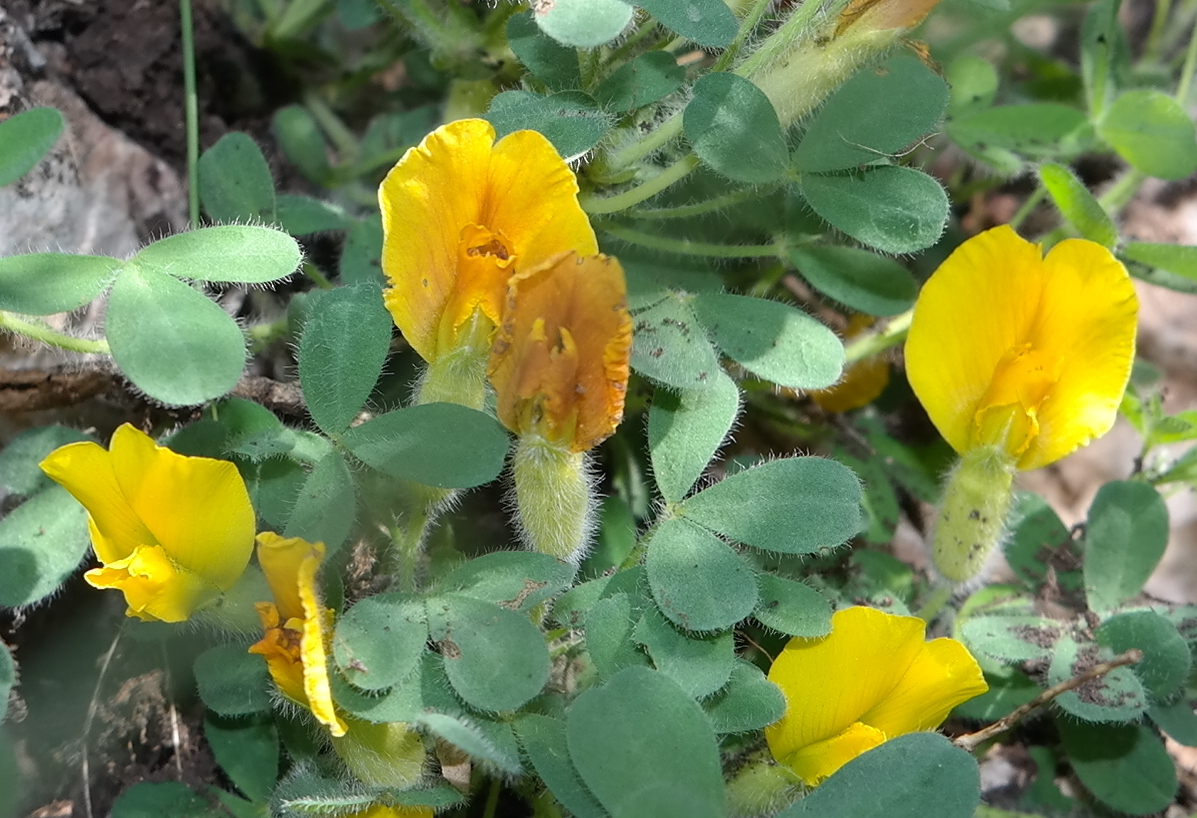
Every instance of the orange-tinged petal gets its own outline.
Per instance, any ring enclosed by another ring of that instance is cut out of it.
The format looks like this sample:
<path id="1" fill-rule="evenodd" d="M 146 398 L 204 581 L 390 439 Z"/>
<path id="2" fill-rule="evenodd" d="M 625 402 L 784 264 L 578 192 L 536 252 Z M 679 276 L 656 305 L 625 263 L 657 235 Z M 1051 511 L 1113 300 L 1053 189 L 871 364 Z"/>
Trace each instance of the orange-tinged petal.
<path id="1" fill-rule="evenodd" d="M 781 688 L 787 700 L 786 712 L 781 720 L 766 728 L 765 734 L 771 751 L 779 761 L 791 757 L 804 747 L 835 737 L 876 707 L 898 684 L 923 648 L 925 628 L 923 621 L 913 617 L 895 616 L 865 607 L 850 607 L 833 614 L 831 635 L 818 639 L 792 638 L 772 665 L 768 678 Z"/>
<path id="2" fill-rule="evenodd" d="M 839 413 L 845 412 L 868 405 L 882 393 L 889 382 L 889 363 L 883 356 L 874 356 L 848 366 L 839 382 L 827 389 L 815 390 L 809 393 L 812 400 L 825 411 Z M 874 324 L 875 320 L 870 316 L 858 313 L 851 318 L 844 334 L 845 340 L 858 336 Z"/>
<path id="3" fill-rule="evenodd" d="M 457 344 L 457 332 L 477 309 L 497 326 L 505 297 L 507 279 L 513 271 L 531 267 L 556 254 L 573 249 L 589 255 L 598 250 L 593 231 L 577 200 L 577 179 L 544 136 L 532 131 L 515 132 L 494 144 L 495 130 L 484 120 L 468 119 L 441 126 L 405 155 L 385 179 L 379 191 L 384 230 L 383 268 L 389 280 L 384 302 L 411 345 L 426 361 L 434 361 Z"/>
<path id="4" fill-rule="evenodd" d="M 153 440 L 126 423 L 115 431 L 110 446 L 110 457 L 116 480 L 129 505 L 174 562 L 222 590 L 230 588 L 245 570 L 253 548 L 255 517 L 245 484 L 235 466 L 230 462 L 201 457 L 187 457 L 155 444 Z"/>
<path id="5" fill-rule="evenodd" d="M 962 453 L 974 445 L 973 432 L 978 405 L 990 387 L 993 374 L 1007 352 L 1027 341 L 1042 290 L 1042 263 L 1038 247 L 1020 238 L 1009 226 L 1001 226 L 977 235 L 957 248 L 924 285 L 917 302 L 905 349 L 907 370 L 911 386 L 941 434 L 956 451 Z"/>
<path id="6" fill-rule="evenodd" d="M 127 500 L 116 478 L 109 452 L 95 443 L 89 441 L 69 444 L 56 449 L 41 462 L 40 466 L 49 477 L 64 486 L 89 512 L 93 545 L 100 560 L 106 564 L 127 558 L 141 545 L 151 545 L 157 542 Z"/>
<path id="7" fill-rule="evenodd" d="M 1005 225 L 975 236 L 955 251 L 925 284 L 915 310 L 906 347 L 907 369 L 913 389 L 944 438 L 960 453 L 985 445 L 1003 446 L 1021 469 L 1037 468 L 1055 461 L 1108 430 L 1125 387 L 1133 356 L 1138 302 L 1125 269 L 1104 247 L 1085 240 L 1065 240 L 1043 259 L 1037 246 L 1023 240 Z"/>
<path id="8" fill-rule="evenodd" d="M 622 418 L 628 378 L 633 325 L 626 306 L 626 286 L 622 269 L 615 259 L 600 255 L 581 257 L 571 252 L 511 277 L 503 325 L 491 351 L 490 376 L 496 391 L 498 418 L 517 435 L 534 433 L 578 452 L 587 451 L 612 434 Z"/>
<path id="9" fill-rule="evenodd" d="M 195 609 L 219 595 L 220 590 L 197 575 L 178 568 L 169 557 L 161 546 L 140 546 L 128 557 L 85 572 L 84 579 L 94 587 L 118 589 L 124 593 L 128 607 L 127 614 L 148 621 L 180 622 L 186 620 Z"/>
<path id="10" fill-rule="evenodd" d="M 1020 469 L 1035 469 L 1049 464 L 1106 433 L 1113 424 L 1133 363 L 1137 324 L 1138 302 L 1130 277 L 1121 263 L 1105 248 L 1091 241 L 1071 239 L 1054 246 L 1044 261 L 1045 274 L 1051 286 L 1046 287 L 1033 335 L 1034 346 L 1056 363 L 1058 378 L 1038 412 L 1040 434 L 1019 460 Z"/>
<path id="11" fill-rule="evenodd" d="M 248 652 L 261 655 L 265 658 L 271 677 L 284 696 L 297 704 L 306 706 L 307 700 L 304 688 L 303 666 L 301 659 L 301 646 L 302 630 L 293 626 L 298 620 L 284 623 L 276 606 L 268 602 L 260 602 L 255 606 L 265 630 L 263 638 L 249 648 Z"/>
<path id="12" fill-rule="evenodd" d="M 817 784 L 834 773 L 847 762 L 883 743 L 888 738 L 885 734 L 873 727 L 857 722 L 833 737 L 800 749 L 787 759 L 776 759 L 782 764 L 789 767 L 806 783 L 812 786 Z"/>
<path id="13" fill-rule="evenodd" d="M 269 585 L 282 620 L 304 617 L 304 611 L 299 588 L 301 566 L 304 561 L 314 556 L 317 564 L 322 560 L 325 550 L 323 543 L 311 543 L 301 538 L 284 538 L 273 532 L 258 533 L 258 560 Z"/>
<path id="14" fill-rule="evenodd" d="M 941 638 L 927 643 L 892 692 L 880 703 L 861 718 L 862 722 L 876 728 L 891 737 L 917 731 L 937 728 L 955 706 L 986 692 L 988 688 L 979 665 L 963 644 L 953 639 Z"/>

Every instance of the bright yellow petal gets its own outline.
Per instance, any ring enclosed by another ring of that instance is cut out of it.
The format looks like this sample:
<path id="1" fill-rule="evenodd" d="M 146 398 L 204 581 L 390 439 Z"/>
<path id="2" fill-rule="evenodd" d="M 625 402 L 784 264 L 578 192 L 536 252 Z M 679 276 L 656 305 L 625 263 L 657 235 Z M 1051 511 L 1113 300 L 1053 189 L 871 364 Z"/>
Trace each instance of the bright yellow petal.
<path id="1" fill-rule="evenodd" d="M 382 266 L 390 285 L 385 293 L 385 303 L 400 330 L 416 352 L 429 362 L 439 357 L 438 332 L 442 314 L 456 287 L 458 254 L 464 228 L 479 224 L 495 132 L 487 121 L 471 118 L 447 124 L 429 134 L 420 144 L 407 152 L 384 180 L 379 191 L 384 233 Z"/>
<path id="2" fill-rule="evenodd" d="M 534 266 L 559 253 L 574 250 L 587 255 L 597 252 L 596 238 L 577 200 L 577 179 L 546 138 L 534 131 L 517 131 L 494 144 L 494 129 L 484 120 L 455 121 L 437 129 L 403 157 L 383 182 L 380 193 L 384 230 L 383 268 L 391 285 L 385 293 L 386 306 L 414 349 L 427 361 L 434 361 L 458 343 L 458 332 L 477 309 L 496 326 L 500 320 L 508 279 L 513 272 Z"/>
<path id="3" fill-rule="evenodd" d="M 893 615 L 865 607 L 850 607 L 833 614 L 831 635 L 818 639 L 792 638 L 773 664 L 767 677 L 780 687 L 786 697 L 787 707 L 782 719 L 765 729 L 766 738 L 773 756 L 783 763 L 804 748 L 837 736 L 875 707 L 897 686 L 914 660 L 923 649 L 925 626 L 921 619 Z"/>
<path id="4" fill-rule="evenodd" d="M 1019 460 L 1020 469 L 1033 469 L 1048 465 L 1107 432 L 1112 425 L 1127 382 L 1134 357 L 1138 303 L 1130 277 L 1121 263 L 1105 248 L 1093 242 L 1077 239 L 1062 241 L 1049 252 L 1044 262 L 1046 283 L 1032 338 L 1035 348 L 1054 362 L 1059 375 L 1037 413 L 1041 433 Z"/>
<path id="5" fill-rule="evenodd" d="M 303 667 L 304 690 L 310 709 L 317 720 L 326 725 L 333 737 L 344 736 L 348 727 L 336 714 L 331 692 L 327 655 L 332 633 L 332 611 L 324 608 L 317 595 L 316 577 L 323 554 L 311 553 L 300 563 L 298 582 L 299 594 L 304 613 L 301 642 L 301 659 Z"/>
<path id="6" fill-rule="evenodd" d="M 153 440 L 126 423 L 115 431 L 110 446 L 112 470 L 129 505 L 174 562 L 222 590 L 227 590 L 242 574 L 252 552 L 256 518 L 244 482 L 233 463 L 208 458 L 184 456 L 155 444 Z"/>
<path id="7" fill-rule="evenodd" d="M 127 615 L 149 621 L 180 622 L 186 620 L 198 607 L 218 596 L 219 590 L 199 576 L 177 568 L 161 546 L 140 546 L 129 557 L 86 572 L 83 578 L 94 587 L 118 589 L 124 593 L 128 607 Z"/>
<path id="8" fill-rule="evenodd" d="M 988 686 L 976 661 L 963 644 L 953 639 L 941 638 L 927 642 L 897 686 L 885 699 L 861 718 L 862 722 L 878 729 L 890 738 L 906 733 L 937 728 L 954 707 L 987 691 Z"/>
<path id="9" fill-rule="evenodd" d="M 854 723 L 834 737 L 802 748 L 787 759 L 777 758 L 778 762 L 790 768 L 808 785 L 814 786 L 837 771 L 843 765 L 884 742 L 888 737 L 879 730 L 861 723 Z"/>
<path id="10" fill-rule="evenodd" d="M 106 564 L 127 558 L 140 546 L 156 544 L 156 540 L 130 505 L 117 481 L 109 452 L 93 442 L 77 442 L 60 447 L 45 458 L 39 465 L 49 477 L 62 485 L 87 509 L 90 516 L 93 546 L 99 559 Z"/>
<path id="11" fill-rule="evenodd" d="M 380 804 L 374 804 L 366 809 L 351 814 L 346 818 L 432 818 L 435 813 L 432 808 L 421 806 L 388 806 Z"/>
<path id="12" fill-rule="evenodd" d="M 907 372 L 912 388 L 940 433 L 959 454 L 971 448 L 978 404 L 989 390 L 994 372 L 1009 350 L 1027 341 L 1034 322 L 1043 285 L 1043 269 L 1039 247 L 1020 238 L 1009 226 L 1001 226 L 979 234 L 960 245 L 926 282 L 918 298 L 905 348 Z"/>
<path id="13" fill-rule="evenodd" d="M 633 325 L 626 306 L 626 287 L 622 270 L 617 260 L 599 255 L 584 257 L 569 253 L 511 278 L 503 325 L 492 350 L 489 373 L 497 395 L 497 415 L 508 428 L 519 434 L 537 433 L 551 441 L 566 445 L 574 452 L 587 451 L 612 434 L 622 418 L 628 378 Z"/>
<path id="14" fill-rule="evenodd" d="M 597 240 L 587 217 L 577 200 L 578 188 L 576 177 L 548 140 L 537 131 L 523 130 L 507 135 L 495 145 L 488 182 L 487 198 L 482 211 L 483 225 L 511 237 L 517 261 L 517 272 L 538 265 L 563 252 L 573 251 L 583 257 L 598 253 Z"/>
<path id="15" fill-rule="evenodd" d="M 305 560 L 314 555 L 318 565 L 326 551 L 323 543 L 311 543 L 301 538 L 284 538 L 270 531 L 257 534 L 257 551 L 259 563 L 270 587 L 283 622 L 293 618 L 303 618 L 305 614 L 299 589 L 301 567 Z"/>

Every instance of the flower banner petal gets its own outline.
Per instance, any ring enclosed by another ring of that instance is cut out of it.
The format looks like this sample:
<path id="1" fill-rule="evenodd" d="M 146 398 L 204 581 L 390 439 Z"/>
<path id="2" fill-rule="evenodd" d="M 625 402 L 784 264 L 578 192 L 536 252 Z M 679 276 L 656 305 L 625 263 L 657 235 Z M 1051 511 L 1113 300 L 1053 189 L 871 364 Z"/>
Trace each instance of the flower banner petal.
<path id="1" fill-rule="evenodd" d="M 978 664 L 963 644 L 953 639 L 942 638 L 927 642 L 899 683 L 884 700 L 862 717 L 861 721 L 878 729 L 890 737 L 916 731 L 934 729 L 942 723 L 952 708 L 987 691 L 988 687 Z"/>
<path id="2" fill-rule="evenodd" d="M 306 559 L 315 554 L 318 560 L 323 558 L 324 548 L 322 543 L 313 544 L 301 538 L 285 538 L 272 531 L 258 533 L 257 540 L 258 546 L 257 553 L 259 563 L 270 587 L 282 622 L 303 618 L 305 614 L 299 588 L 301 566 Z"/>
<path id="3" fill-rule="evenodd" d="M 195 574 L 178 569 L 160 545 L 138 547 L 129 557 L 86 572 L 84 578 L 91 586 L 102 589 L 117 589 L 124 593 L 128 607 L 127 614 L 148 621 L 180 622 L 186 620 L 198 607 L 219 595 L 219 590 Z"/>
<path id="4" fill-rule="evenodd" d="M 255 517 L 245 484 L 235 466 L 230 462 L 201 457 L 187 457 L 155 444 L 153 440 L 126 423 L 115 431 L 110 446 L 112 469 L 128 503 L 172 560 L 182 568 L 194 573 L 221 590 L 227 590 L 243 572 L 253 549 Z"/>
<path id="5" fill-rule="evenodd" d="M 809 785 L 815 785 L 836 772 L 843 765 L 887 740 L 887 736 L 876 728 L 857 722 L 833 737 L 802 748 L 787 759 L 777 759 L 790 768 Z"/>

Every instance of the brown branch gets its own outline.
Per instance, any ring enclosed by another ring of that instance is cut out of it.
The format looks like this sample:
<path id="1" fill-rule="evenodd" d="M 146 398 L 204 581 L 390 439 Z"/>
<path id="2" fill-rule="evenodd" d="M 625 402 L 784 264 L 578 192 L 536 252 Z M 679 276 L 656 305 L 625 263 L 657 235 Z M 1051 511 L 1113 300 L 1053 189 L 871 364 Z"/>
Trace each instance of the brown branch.
<path id="1" fill-rule="evenodd" d="M 1094 679 L 1107 674 L 1117 668 L 1138 663 L 1143 659 L 1142 650 L 1131 649 L 1107 662 L 1099 663 L 1082 674 L 1064 681 L 1045 690 L 1034 699 L 981 730 L 958 737 L 952 742 L 958 747 L 970 752 L 985 741 L 1009 729 L 1034 710 L 1067 692 L 1073 690 Z"/>

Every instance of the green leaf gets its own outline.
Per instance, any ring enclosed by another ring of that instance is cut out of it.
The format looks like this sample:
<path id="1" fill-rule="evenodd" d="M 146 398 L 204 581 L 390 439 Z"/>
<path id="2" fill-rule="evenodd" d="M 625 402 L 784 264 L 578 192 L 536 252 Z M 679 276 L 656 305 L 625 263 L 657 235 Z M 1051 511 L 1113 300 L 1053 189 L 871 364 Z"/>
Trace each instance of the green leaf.
<path id="1" fill-rule="evenodd" d="M 992 722 L 1011 713 L 1017 708 L 1031 701 L 1042 692 L 1040 686 L 1021 673 L 1013 672 L 1007 679 L 987 677 L 990 687 L 989 691 L 958 706 L 953 712 L 959 717 L 984 722 Z"/>
<path id="2" fill-rule="evenodd" d="M 845 83 L 820 107 L 794 153 L 794 168 L 804 173 L 840 170 L 874 162 L 880 158 L 900 152 L 933 130 L 945 111 L 949 97 L 948 85 L 912 53 L 900 53 L 876 70 L 862 70 Z"/>
<path id="3" fill-rule="evenodd" d="M 1045 659 L 1051 656 L 1055 645 L 1064 633 L 1064 625 L 1054 620 L 1032 615 L 981 615 L 969 617 L 962 625 L 961 632 L 965 642 L 971 650 L 988 655 L 1006 664 L 1016 664 Z"/>
<path id="4" fill-rule="evenodd" d="M 678 65 L 676 58 L 671 53 L 662 51 L 650 51 L 621 66 L 600 84 L 594 93 L 597 101 L 606 108 L 617 113 L 623 113 L 637 109 L 658 101 L 677 90 L 685 80 L 685 69 Z"/>
<path id="5" fill-rule="evenodd" d="M 207 215 L 215 222 L 234 223 L 268 223 L 274 221 L 276 201 L 273 179 L 268 165 L 256 142 L 245 133 L 230 131 L 199 157 L 198 170 L 199 194 Z"/>
<path id="6" fill-rule="evenodd" d="M 490 739 L 477 725 L 465 719 L 439 713 L 430 712 L 419 715 L 413 723 L 456 747 L 478 761 L 486 762 L 508 775 L 517 776 L 521 774 L 522 770 L 517 753 L 510 753 Z"/>
<path id="7" fill-rule="evenodd" d="M 437 583 L 438 593 L 454 593 L 493 603 L 510 610 L 527 611 L 555 596 L 570 586 L 577 568 L 546 554 L 520 551 L 496 551 L 470 560 L 455 569 Z"/>
<path id="8" fill-rule="evenodd" d="M 843 345 L 831 330 L 800 310 L 785 304 L 758 298 L 723 293 L 700 293 L 693 297 L 693 308 L 715 343 L 725 354 L 754 374 L 782 386 L 803 389 L 823 388 L 835 383 L 841 375 L 844 359 Z"/>
<path id="9" fill-rule="evenodd" d="M 255 460 L 287 454 L 295 448 L 298 438 L 294 431 L 284 426 L 275 414 L 259 404 L 245 399 L 233 397 L 222 400 L 217 408 L 219 423 L 226 430 L 225 453 Z"/>
<path id="10" fill-rule="evenodd" d="M 16 683 L 17 677 L 17 666 L 7 645 L 0 643 L 0 725 L 4 722 L 7 714 L 9 695 Z"/>
<path id="11" fill-rule="evenodd" d="M 394 593 L 382 593 L 360 600 L 337 620 L 332 646 L 334 658 L 346 678 L 360 689 L 371 691 L 388 688 L 410 677 L 418 668 L 429 633 L 424 604 L 421 600 Z"/>
<path id="12" fill-rule="evenodd" d="M 899 736 L 852 760 L 804 798 L 779 814 L 777 818 L 955 818 L 972 818 L 980 801 L 980 776 L 976 761 L 965 751 L 955 747 L 944 737 L 935 733 L 920 732 Z"/>
<path id="13" fill-rule="evenodd" d="M 71 575 L 84 557 L 89 543 L 87 513 L 71 494 L 59 486 L 53 485 L 38 492 L 0 519 L 0 606 L 17 607 L 32 604 L 54 593 Z"/>
<path id="14" fill-rule="evenodd" d="M 946 77 L 950 92 L 948 111 L 949 116 L 957 117 L 988 108 L 996 96 L 999 84 L 998 74 L 991 62 L 981 57 L 972 55 L 962 55 L 947 65 Z"/>
<path id="15" fill-rule="evenodd" d="M 273 684 L 270 680 L 266 664 L 261 656 L 249 653 L 243 644 L 220 644 L 205 651 L 196 658 L 194 671 L 200 697 L 208 708 L 219 714 L 231 717 L 249 715 L 270 710 Z"/>
<path id="16" fill-rule="evenodd" d="M 37 107 L 12 116 L 0 123 L 0 188 L 13 183 L 32 170 L 53 147 L 58 140 L 65 126 L 64 118 L 57 109 L 46 107 Z"/>
<path id="17" fill-rule="evenodd" d="M 703 162 L 721 175 L 738 182 L 761 184 L 775 181 L 785 176 L 789 159 L 785 136 L 776 112 L 767 96 L 749 80 L 731 73 L 721 72 L 704 75 L 693 87 L 693 96 L 683 114 L 683 127 L 694 151 Z"/>
<path id="18" fill-rule="evenodd" d="M 947 122 L 947 134 L 960 146 L 1005 173 L 1014 174 L 1021 170 L 1024 158 L 1057 160 L 1073 158 L 1086 148 L 1091 138 L 1091 126 L 1084 112 L 1056 103 L 1030 103 L 1032 104 L 1000 106 L 961 116 Z"/>
<path id="19" fill-rule="evenodd" d="M 1076 691 L 1068 691 L 1055 699 L 1056 705 L 1074 717 L 1088 722 L 1126 722 L 1136 719 L 1147 709 L 1148 701 L 1142 685 L 1133 672 L 1126 667 L 1119 667 L 1083 685 L 1083 697 Z M 1097 663 L 1111 659 L 1113 655 L 1107 650 L 1100 650 L 1093 644 L 1080 645 L 1071 635 L 1064 635 L 1057 643 L 1051 661 L 1047 680 L 1048 686 L 1062 683 L 1089 670 Z"/>
<path id="20" fill-rule="evenodd" d="M 813 457 L 800 457 L 771 461 L 729 477 L 682 502 L 678 508 L 678 514 L 732 540 L 765 550 L 791 554 L 806 554 L 841 545 L 860 530 L 860 483 L 849 469 L 834 461 Z"/>
<path id="21" fill-rule="evenodd" d="M 696 698 L 705 697 L 726 685 L 735 664 L 734 634 L 729 630 L 709 635 L 687 634 L 674 626 L 654 607 L 649 607 L 644 613 L 634 631 L 635 640 L 646 648 L 657 669 L 678 684 L 690 695 Z"/>
<path id="22" fill-rule="evenodd" d="M 429 632 L 444 658 L 445 672 L 458 695 L 471 706 L 486 711 L 509 711 L 517 709 L 539 693 L 547 682 L 549 671 L 549 654 L 542 634 L 525 616 L 490 603 L 460 595 L 446 594 L 429 599 L 427 603 Z"/>
<path id="23" fill-rule="evenodd" d="M 599 678 L 608 679 L 624 668 L 635 666 L 648 666 L 648 660 L 645 654 L 638 649 L 633 639 L 634 623 L 633 607 L 627 594 L 620 593 L 595 601 L 585 615 L 585 642 L 590 659 Z"/>
<path id="24" fill-rule="evenodd" d="M 1059 718 L 1057 722 L 1071 764 L 1081 782 L 1099 801 L 1117 811 L 1134 815 L 1146 815 L 1162 811 L 1175 800 L 1178 783 L 1175 766 L 1159 738 L 1146 725 L 1096 725 Z"/>
<path id="25" fill-rule="evenodd" d="M 389 412 L 347 431 L 342 438 L 344 445 L 363 462 L 385 473 L 431 486 L 450 488 L 468 488 L 490 482 L 500 473 L 510 444 L 507 434 L 497 421 L 483 413 L 457 404 L 432 403 Z"/>
<path id="26" fill-rule="evenodd" d="M 871 457 L 866 460 L 859 460 L 837 448 L 834 452 L 834 459 L 852 469 L 863 482 L 864 488 L 862 504 L 867 523 L 862 535 L 866 541 L 880 545 L 888 545 L 892 540 L 902 513 L 894 486 L 879 457 Z M 878 554 L 879 552 L 861 551 L 857 554 Z"/>
<path id="27" fill-rule="evenodd" d="M 645 668 L 625 668 L 602 687 L 588 689 L 578 696 L 566 720 L 568 751 L 584 783 L 611 815 L 622 815 L 637 804 L 638 793 L 663 781 L 690 792 L 699 803 L 723 815 L 723 779 L 715 734 L 701 709 L 677 684 L 661 674 Z"/>
<path id="28" fill-rule="evenodd" d="M 534 713 L 524 713 L 512 722 L 512 726 L 525 752 L 537 773 L 551 793 L 566 809 L 579 818 L 606 818 L 607 814 L 583 782 L 569 755 L 565 721 Z"/>
<path id="29" fill-rule="evenodd" d="M 1166 700 L 1181 689 L 1189 677 L 1192 661 L 1186 641 L 1170 621 L 1151 611 L 1133 611 L 1110 617 L 1095 630 L 1096 641 L 1118 655 L 1135 647 L 1143 652 L 1143 660 L 1130 668 L 1157 702 Z"/>
<path id="30" fill-rule="evenodd" d="M 546 137 L 563 157 L 568 158 L 580 156 L 596 146 L 612 126 L 609 115 L 602 111 L 592 97 L 579 91 L 569 91 L 543 96 L 528 91 L 503 91 L 493 98 L 485 117 L 494 127 L 499 139 L 517 130 L 528 129 L 538 131 Z"/>
<path id="31" fill-rule="evenodd" d="M 728 683 L 722 690 L 701 703 L 717 734 L 740 733 L 762 729 L 781 718 L 784 713 L 786 705 L 784 694 L 775 684 L 767 680 L 764 673 L 752 663 L 737 659 Z"/>
<path id="32" fill-rule="evenodd" d="M 103 256 L 76 255 L 59 253 L 37 253 L 0 258 L 0 309 L 31 315 L 47 315 L 74 310 L 88 303 L 98 296 L 112 280 L 120 265 L 117 260 Z"/>
<path id="33" fill-rule="evenodd" d="M 625 29 L 632 18 L 633 8 L 619 0 L 555 0 L 554 4 L 544 6 L 544 12 L 534 12 L 534 19 L 540 29 L 557 41 L 566 45 L 592 49 L 614 39 Z"/>
<path id="34" fill-rule="evenodd" d="M 679 394 L 660 387 L 655 391 L 649 414 L 647 432 L 654 478 L 662 495 L 667 502 L 678 502 L 687 494 L 705 470 L 731 430 L 740 409 L 740 393 L 734 382 L 721 370 L 717 370 L 708 388 L 681 390 Z"/>
<path id="35" fill-rule="evenodd" d="M 1088 109 L 1095 120 L 1099 118 L 1113 96 L 1118 82 L 1129 69 L 1129 46 L 1126 32 L 1118 18 L 1121 0 L 1099 0 L 1090 6 L 1084 18 L 1080 35 L 1081 70 Z"/>
<path id="36" fill-rule="evenodd" d="M 331 173 L 324 136 L 312 115 L 302 105 L 292 105 L 279 109 L 274 115 L 272 129 L 279 146 L 288 159 L 310 180 L 319 185 L 328 183 Z"/>
<path id="37" fill-rule="evenodd" d="M 1098 135 L 1109 144 L 1134 168 L 1148 175 L 1170 180 L 1183 179 L 1197 170 L 1197 139 L 1193 123 L 1179 103 L 1170 96 L 1158 91 L 1140 89 L 1125 92 L 1116 98 L 1097 125 Z"/>
<path id="38" fill-rule="evenodd" d="M 859 248 L 827 245 L 792 248 L 787 255 L 801 276 L 823 294 L 856 311 L 877 316 L 891 316 L 900 314 L 913 306 L 918 293 L 918 285 L 909 271 L 896 261 Z"/>
<path id="39" fill-rule="evenodd" d="M 355 520 L 356 508 L 356 494 L 353 477 L 343 456 L 337 451 L 333 450 L 319 460 L 303 484 L 284 532 L 285 537 L 301 537 L 311 542 L 324 542 L 329 554 L 336 551 L 347 539 Z"/>
<path id="40" fill-rule="evenodd" d="M 308 318 L 305 322 L 299 346 L 298 359 L 300 383 L 313 420 L 322 431 L 332 435 L 345 431 L 360 412 L 379 378 L 390 347 L 393 322 L 383 303 L 381 291 L 373 284 L 359 284 L 310 293 Z"/>
<path id="41" fill-rule="evenodd" d="M 519 60 L 530 73 L 552 90 L 564 90 L 581 88 L 581 82 L 577 49 L 563 46 L 544 33 L 535 21 L 533 13 L 528 12 L 513 16 L 508 22 L 506 28 L 508 45 Z"/>
<path id="42" fill-rule="evenodd" d="M 930 247 L 939 240 L 948 216 L 949 205 L 946 193 L 937 180 L 913 168 L 881 165 L 853 175 L 804 175 L 801 184 L 802 194 L 815 212 L 822 218 L 849 236 L 882 252 L 892 254 L 911 253 Z"/>
<path id="43" fill-rule="evenodd" d="M 301 260 L 301 251 L 294 239 L 280 230 L 268 227 L 245 225 L 223 225 L 189 231 L 164 238 L 145 247 L 133 258 L 133 265 L 147 272 L 165 273 L 181 278 L 203 281 L 263 284 L 285 278 L 295 272 Z"/>
<path id="44" fill-rule="evenodd" d="M 297 237 L 323 232 L 346 230 L 352 222 L 351 218 L 340 208 L 330 203 L 309 196 L 285 194 L 278 197 L 277 214 L 278 223 L 289 235 Z"/>
<path id="45" fill-rule="evenodd" d="M 635 316 L 631 365 L 636 371 L 661 383 L 682 389 L 707 388 L 715 382 L 715 373 L 723 374 L 716 353 L 692 307 L 693 296 L 672 293 L 671 296 Z"/>
<path id="46" fill-rule="evenodd" d="M 1069 168 L 1053 163 L 1046 163 L 1039 168 L 1040 179 L 1063 216 L 1080 232 L 1083 237 L 1111 249 L 1118 243 L 1118 234 L 1116 226 L 1095 198 Z"/>
<path id="47" fill-rule="evenodd" d="M 814 638 L 825 636 L 831 632 L 831 605 L 818 591 L 800 582 L 763 572 L 759 577 L 760 598 L 753 615 L 764 625 L 787 635 Z"/>
<path id="48" fill-rule="evenodd" d="M 383 239 L 381 220 L 377 213 L 361 220 L 349 229 L 341 256 L 339 269 L 341 281 L 345 284 L 371 283 L 380 286 L 385 282 L 381 269 L 381 255 Z"/>
<path id="49" fill-rule="evenodd" d="M 378 692 L 364 692 L 353 686 L 340 674 L 331 674 L 331 683 L 334 699 L 338 705 L 351 715 L 375 723 L 412 722 L 422 713 L 436 711 L 454 713 L 461 712 L 462 705 L 452 692 L 450 683 L 445 675 L 442 657 L 427 650 L 421 650 L 415 656 L 416 670 L 392 687 Z"/>
<path id="50" fill-rule="evenodd" d="M 756 605 L 758 596 L 756 574 L 744 559 L 729 546 L 710 532 L 683 519 L 673 518 L 661 524 L 649 540 L 645 562 L 646 574 L 655 600 L 662 613 L 675 624 L 684 629 L 694 631 L 711 631 L 729 628 L 749 615 Z"/>
<path id="51" fill-rule="evenodd" d="M 1109 612 L 1138 594 L 1160 560 L 1167 544 L 1169 526 L 1168 511 L 1157 491 L 1148 484 L 1116 481 L 1102 486 L 1090 507 L 1088 518 L 1083 568 L 1086 594 L 1090 608 L 1099 613 Z"/>
<path id="52" fill-rule="evenodd" d="M 53 481 L 42 471 L 39 465 L 51 452 L 64 445 L 94 439 L 88 435 L 65 426 L 53 425 L 25 430 L 14 437 L 0 452 L 0 488 L 15 495 L 29 496 L 53 485 Z"/>
<path id="53" fill-rule="evenodd" d="M 645 10 L 665 26 L 702 46 L 710 48 L 723 48 L 730 45 L 738 30 L 738 23 L 730 8 L 721 0 L 635 0 L 634 5 Z"/>
<path id="54" fill-rule="evenodd" d="M 1175 741 L 1189 747 L 1197 747 L 1197 714 L 1187 699 L 1182 699 L 1170 705 L 1154 705 L 1148 709 L 1148 714 L 1152 721 L 1165 733 Z"/>
<path id="55" fill-rule="evenodd" d="M 24 782 L 27 777 L 19 772 L 16 757 L 10 737 L 4 730 L 0 729 L 0 815 L 7 816 L 16 816 L 18 803 L 25 795 L 26 787 Z"/>
<path id="56" fill-rule="evenodd" d="M 232 720 L 209 713 L 204 720 L 204 734 L 217 762 L 232 783 L 251 801 L 261 803 L 268 799 L 277 781 L 280 757 L 279 736 L 272 719 L 258 718 Z"/>
<path id="57" fill-rule="evenodd" d="M 1123 259 L 1151 266 L 1188 280 L 1189 285 L 1197 281 L 1197 247 L 1193 246 L 1156 243 L 1128 242 L 1122 249 L 1119 255 Z"/>
<path id="58" fill-rule="evenodd" d="M 1050 505 L 1037 494 L 1024 493 L 1016 496 L 1015 505 L 1010 518 L 1017 520 L 1011 536 L 1006 542 L 1005 551 L 1006 558 L 1015 574 L 1028 585 L 1036 587 L 1046 580 L 1048 562 L 1058 549 L 1068 546 L 1071 541 L 1069 532 Z"/>
<path id="59" fill-rule="evenodd" d="M 204 818 L 221 814 L 189 787 L 182 783 L 171 781 L 156 783 L 142 781 L 131 786 L 121 794 L 111 808 L 110 818 L 160 818 L 165 815 L 174 818 Z"/>

